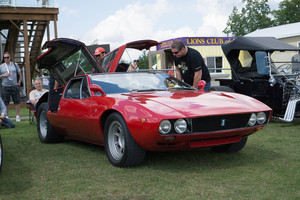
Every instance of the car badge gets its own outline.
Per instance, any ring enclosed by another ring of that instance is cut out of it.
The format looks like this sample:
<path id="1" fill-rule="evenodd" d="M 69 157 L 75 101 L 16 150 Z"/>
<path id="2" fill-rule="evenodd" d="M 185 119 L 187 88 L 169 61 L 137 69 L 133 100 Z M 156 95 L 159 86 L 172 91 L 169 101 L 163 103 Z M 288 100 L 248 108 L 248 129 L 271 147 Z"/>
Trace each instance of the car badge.
<path id="1" fill-rule="evenodd" d="M 225 125 L 226 120 L 224 119 L 222 119 L 221 122 L 221 126 L 224 127 Z"/>

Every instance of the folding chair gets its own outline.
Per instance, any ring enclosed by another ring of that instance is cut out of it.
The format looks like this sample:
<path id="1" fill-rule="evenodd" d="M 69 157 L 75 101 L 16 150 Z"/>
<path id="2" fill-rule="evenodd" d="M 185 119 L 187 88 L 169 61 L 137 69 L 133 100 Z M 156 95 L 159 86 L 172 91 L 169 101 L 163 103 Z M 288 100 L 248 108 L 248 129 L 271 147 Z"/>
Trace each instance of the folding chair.
<path id="1" fill-rule="evenodd" d="M 34 107 L 31 103 L 29 99 L 26 103 L 27 105 L 27 107 L 29 111 L 29 124 L 36 125 L 36 119 L 34 113 Z"/>

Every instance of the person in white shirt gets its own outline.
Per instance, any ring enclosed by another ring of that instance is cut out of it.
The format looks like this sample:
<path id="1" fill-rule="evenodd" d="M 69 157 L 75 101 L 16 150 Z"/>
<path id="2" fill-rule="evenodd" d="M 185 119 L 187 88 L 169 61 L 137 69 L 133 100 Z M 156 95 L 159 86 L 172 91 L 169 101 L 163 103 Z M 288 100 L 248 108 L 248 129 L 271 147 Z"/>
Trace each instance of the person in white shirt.
<path id="1" fill-rule="evenodd" d="M 30 103 L 35 106 L 41 96 L 49 90 L 43 88 L 43 84 L 41 79 L 40 78 L 36 78 L 34 81 L 34 85 L 35 89 L 30 92 L 29 97 Z"/>

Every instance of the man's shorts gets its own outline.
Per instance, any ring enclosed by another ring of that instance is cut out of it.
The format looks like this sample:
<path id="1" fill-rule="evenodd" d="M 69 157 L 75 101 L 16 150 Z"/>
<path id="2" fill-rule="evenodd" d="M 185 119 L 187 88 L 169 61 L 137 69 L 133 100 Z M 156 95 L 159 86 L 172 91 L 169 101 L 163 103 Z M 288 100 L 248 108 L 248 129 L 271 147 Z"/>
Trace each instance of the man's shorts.
<path id="1" fill-rule="evenodd" d="M 8 105 L 12 97 L 12 101 L 15 103 L 13 104 L 20 104 L 20 90 L 19 86 L 10 86 L 8 87 L 2 86 L 2 98 L 5 105 Z"/>

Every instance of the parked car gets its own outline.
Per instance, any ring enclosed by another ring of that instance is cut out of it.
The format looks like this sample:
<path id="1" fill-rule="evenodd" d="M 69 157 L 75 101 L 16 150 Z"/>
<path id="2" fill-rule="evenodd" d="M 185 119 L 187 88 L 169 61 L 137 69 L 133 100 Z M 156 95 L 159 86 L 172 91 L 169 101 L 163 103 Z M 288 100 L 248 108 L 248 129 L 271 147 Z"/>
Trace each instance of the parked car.
<path id="1" fill-rule="evenodd" d="M 209 147 L 216 151 L 229 152 L 238 152 L 245 146 L 248 136 L 261 129 L 267 125 L 272 114 L 271 108 L 255 99 L 241 94 L 225 92 L 206 92 L 194 88 L 165 73 L 104 72 L 84 44 L 78 41 L 67 39 L 56 39 L 47 43 L 43 46 L 49 50 L 38 58 L 39 68 L 47 69 L 51 74 L 55 76 L 62 87 L 53 90 L 43 95 L 37 104 L 37 129 L 39 138 L 43 143 L 60 142 L 67 138 L 83 141 L 104 146 L 108 158 L 112 165 L 120 167 L 129 167 L 141 164 L 145 158 L 147 151 L 173 151 Z M 118 67 L 119 63 L 115 59 L 111 59 L 113 67 Z M 144 47 L 150 48 L 149 41 L 144 41 Z M 116 51 L 113 51 L 106 56 L 110 57 Z M 142 45 L 141 41 L 136 41 L 137 44 Z"/>
<path id="2" fill-rule="evenodd" d="M 3 159 L 3 152 L 2 139 L 0 134 L 0 171 L 1 171 Z"/>
<path id="3" fill-rule="evenodd" d="M 239 37 L 228 43 L 222 44 L 222 49 L 230 64 L 232 77 L 228 79 L 217 79 L 220 83 L 220 87 L 212 87 L 213 90 L 233 91 L 253 97 L 265 103 L 273 109 L 273 116 L 290 123 L 295 117 L 300 117 L 300 60 L 299 47 L 293 46 L 278 40 L 272 37 Z"/>

